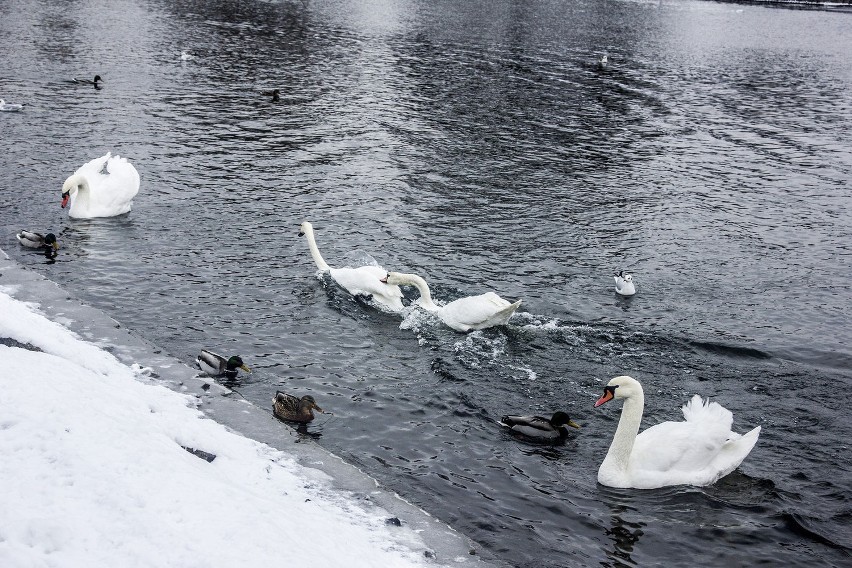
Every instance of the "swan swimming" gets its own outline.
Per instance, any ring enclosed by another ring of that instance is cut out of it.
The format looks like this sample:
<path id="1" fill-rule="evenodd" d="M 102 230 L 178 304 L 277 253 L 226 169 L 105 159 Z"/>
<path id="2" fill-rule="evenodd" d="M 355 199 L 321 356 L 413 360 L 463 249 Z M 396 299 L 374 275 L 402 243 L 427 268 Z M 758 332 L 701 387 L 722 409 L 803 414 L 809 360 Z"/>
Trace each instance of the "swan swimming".
<path id="1" fill-rule="evenodd" d="M 3 99 L 0 99 L 0 111 L 5 112 L 17 112 L 23 110 L 23 105 L 19 104 L 10 103 L 6 103 Z"/>
<path id="2" fill-rule="evenodd" d="M 316 244 L 312 224 L 306 221 L 301 224 L 299 235 L 307 237 L 311 255 L 318 269 L 323 272 L 328 271 L 335 282 L 354 296 L 371 296 L 373 300 L 386 308 L 398 313 L 403 310 L 402 292 L 398 286 L 383 283 L 379 281 L 386 276 L 387 272 L 383 267 L 368 265 L 355 268 L 331 268 L 323 259 Z"/>
<path id="3" fill-rule="evenodd" d="M 624 399 L 622 414 L 608 452 L 598 471 L 598 482 L 609 487 L 647 489 L 676 485 L 704 486 L 712 484 L 738 467 L 756 444 L 761 429 L 760 425 L 744 435 L 734 433 L 731 429 L 733 418 L 732 413 L 715 402 L 704 401 L 696 394 L 682 409 L 685 422 L 663 422 L 638 433 L 644 409 L 644 392 L 639 382 L 628 376 L 618 376 L 609 381 L 595 407 L 614 399 Z"/>
<path id="4" fill-rule="evenodd" d="M 520 305 L 522 300 L 511 303 L 491 291 L 480 295 L 460 298 L 440 307 L 433 303 L 428 285 L 424 279 L 418 275 L 389 272 L 381 281 L 388 284 L 401 285 L 414 285 L 422 295 L 418 301 L 419 305 L 428 311 L 433 313 L 447 325 L 456 331 L 465 332 L 487 328 L 506 324 L 509 319 Z"/>
<path id="5" fill-rule="evenodd" d="M 125 159 L 118 156 L 113 157 L 109 151 L 105 156 L 90 161 L 82 166 L 64 182 L 62 190 L 62 200 L 61 207 L 65 208 L 70 202 L 69 217 L 76 218 L 109 217 L 124 214 L 131 210 L 133 197 L 138 193 L 140 182 L 139 175 L 134 166 Z"/>
<path id="6" fill-rule="evenodd" d="M 632 279 L 632 275 L 626 274 L 621 270 L 617 275 L 614 276 L 616 292 L 623 296 L 633 296 L 636 292 L 635 286 Z"/>

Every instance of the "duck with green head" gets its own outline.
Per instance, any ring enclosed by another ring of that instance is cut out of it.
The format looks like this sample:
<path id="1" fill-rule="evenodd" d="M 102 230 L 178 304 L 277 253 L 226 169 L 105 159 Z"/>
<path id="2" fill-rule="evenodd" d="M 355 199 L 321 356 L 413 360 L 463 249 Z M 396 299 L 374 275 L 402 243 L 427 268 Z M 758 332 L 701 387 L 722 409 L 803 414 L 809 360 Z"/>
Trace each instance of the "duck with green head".
<path id="1" fill-rule="evenodd" d="M 227 358 L 207 350 L 202 350 L 196 360 L 198 367 L 207 374 L 212 377 L 225 377 L 229 379 L 235 379 L 240 369 L 251 373 L 250 367 L 246 366 L 240 356 L 232 356 Z"/>

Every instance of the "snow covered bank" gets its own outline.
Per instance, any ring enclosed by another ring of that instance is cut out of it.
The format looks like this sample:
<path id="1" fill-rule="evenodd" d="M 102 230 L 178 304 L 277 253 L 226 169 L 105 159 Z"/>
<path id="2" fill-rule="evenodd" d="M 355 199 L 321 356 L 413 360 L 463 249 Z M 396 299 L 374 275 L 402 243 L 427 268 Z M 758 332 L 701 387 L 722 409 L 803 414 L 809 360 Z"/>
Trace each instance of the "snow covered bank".
<path id="1" fill-rule="evenodd" d="M 138 367 L 133 368 L 40 313 L 37 307 L 12 297 L 19 288 L 7 285 L 10 266 L 5 262 L 0 280 L 0 567 L 167 566 L 187 567 L 289 565 L 297 562 L 322 567 L 348 566 L 387 567 L 483 564 L 476 556 L 433 557 L 419 534 L 408 526 L 387 523 L 393 515 L 384 508 L 333 486 L 332 479 L 320 470 L 301 465 L 288 454 L 242 436 L 209 419 L 196 407 L 203 403 L 197 395 L 178 393 L 157 383 Z M 211 462 L 186 451 L 185 446 L 216 455 Z"/>

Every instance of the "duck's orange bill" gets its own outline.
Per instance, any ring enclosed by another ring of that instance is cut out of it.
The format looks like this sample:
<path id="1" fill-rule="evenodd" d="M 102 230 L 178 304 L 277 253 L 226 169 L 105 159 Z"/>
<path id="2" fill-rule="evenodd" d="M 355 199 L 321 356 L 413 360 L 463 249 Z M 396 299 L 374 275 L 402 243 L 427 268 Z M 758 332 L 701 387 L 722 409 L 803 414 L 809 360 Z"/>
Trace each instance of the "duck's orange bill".
<path id="1" fill-rule="evenodd" d="M 614 398 L 613 392 L 607 389 L 601 397 L 597 401 L 594 406 L 595 408 L 605 403 Z"/>

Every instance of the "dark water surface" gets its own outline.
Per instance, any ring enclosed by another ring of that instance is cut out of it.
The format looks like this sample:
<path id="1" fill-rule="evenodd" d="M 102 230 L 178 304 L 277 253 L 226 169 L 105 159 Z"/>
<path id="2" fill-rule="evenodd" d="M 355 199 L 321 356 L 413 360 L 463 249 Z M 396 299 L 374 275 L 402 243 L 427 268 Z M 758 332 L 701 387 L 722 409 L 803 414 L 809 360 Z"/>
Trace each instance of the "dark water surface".
<path id="1" fill-rule="evenodd" d="M 188 363 L 202 347 L 242 356 L 256 371 L 237 388 L 248 399 L 267 409 L 276 388 L 313 396 L 335 415 L 320 417 L 310 428 L 322 444 L 480 543 L 484 552 L 515 566 L 839 566 L 852 564 L 849 389 L 852 385 L 852 211 L 852 15 L 689 1 L 348 1 L 8 0 L 0 3 L 0 98 L 27 105 L 21 113 L 0 113 L 0 247 Z M 712 397 L 734 412 L 736 431 L 764 427 L 756 448 L 737 471 L 712 487 L 613 491 L 595 482 L 620 414 L 617 405 L 591 408 L 606 380 L 622 373 L 640 379 L 646 390 L 645 426 L 681 418 L 679 407 L 694 393 Z M 507 327 L 460 335 L 415 312 L 402 318 L 359 304 L 317 273 L 297 225 L 311 219 L 321 250 L 332 267 L 372 258 L 383 266 L 425 275 L 440 301 L 491 290 L 525 303 Z M 61 183 L 77 166 L 110 150 L 132 160 L 143 182 L 131 214 L 111 219 L 72 220 L 59 208 Z M 503 413 L 548 413 L 563 408 L 584 427 L 561 446 L 539 446 L 512 439 L 494 424 Z M 17 246 L 13 233 L 20 228 L 61 232 L 62 249 L 54 264 Z M 630 300 L 615 296 L 611 275 L 622 268 L 634 273 L 639 292 Z M 106 80 L 102 90 L 69 85 L 66 79 L 97 74 Z M 281 88 L 283 101 L 273 104 L 257 92 Z M 603 71 L 594 62 L 605 52 L 611 64 Z"/>

